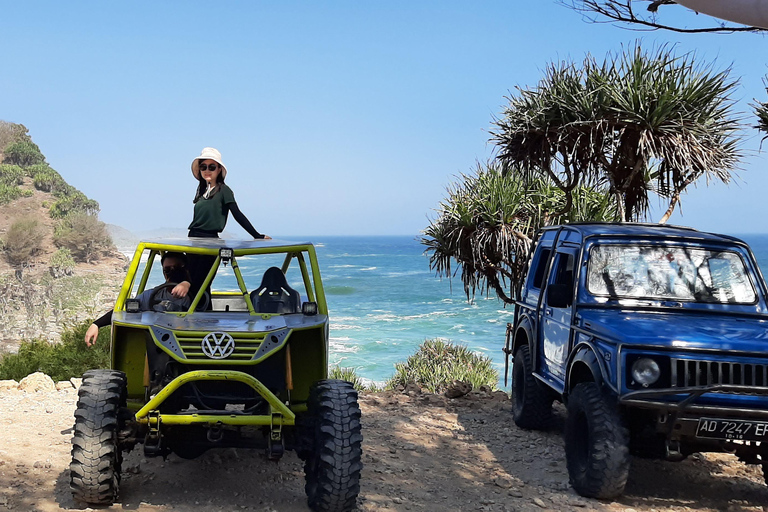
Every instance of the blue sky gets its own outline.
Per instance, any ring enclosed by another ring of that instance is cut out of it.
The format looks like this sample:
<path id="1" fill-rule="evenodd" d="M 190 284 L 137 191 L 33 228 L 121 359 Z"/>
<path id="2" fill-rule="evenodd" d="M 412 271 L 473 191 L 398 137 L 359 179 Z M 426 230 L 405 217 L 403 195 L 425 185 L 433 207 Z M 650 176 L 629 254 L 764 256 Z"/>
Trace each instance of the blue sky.
<path id="1" fill-rule="evenodd" d="M 700 35 L 631 31 L 611 25 L 585 23 L 578 14 L 550 0 L 506 1 L 470 2 L 244 2 L 2 2 L 0 22 L 2 66 L 0 77 L 0 119 L 25 124 L 53 167 L 70 183 L 101 203 L 101 220 L 135 230 L 186 228 L 191 219 L 195 183 L 188 165 L 204 146 L 218 147 L 229 170 L 228 180 L 241 208 L 258 230 L 273 236 L 315 235 L 419 234 L 456 176 L 493 154 L 488 131 L 515 87 L 534 87 L 548 61 L 581 60 L 588 51 L 599 58 L 639 39 L 646 45 L 673 43 L 679 53 L 695 51 L 702 61 L 715 61 L 719 68 L 730 66 L 742 83 L 735 94 L 749 124 L 755 124 L 748 103 L 767 100 L 763 79 L 767 72 L 766 37 L 752 34 Z M 732 233 L 768 232 L 765 226 L 768 150 L 759 153 L 760 134 L 748 128 L 740 180 L 728 187 L 700 185 L 683 198 L 683 217 L 677 212 L 671 222 L 708 230 Z M 696 15 L 672 6 L 664 19 L 690 21 Z M 231 219 L 228 232 L 246 235 Z"/>

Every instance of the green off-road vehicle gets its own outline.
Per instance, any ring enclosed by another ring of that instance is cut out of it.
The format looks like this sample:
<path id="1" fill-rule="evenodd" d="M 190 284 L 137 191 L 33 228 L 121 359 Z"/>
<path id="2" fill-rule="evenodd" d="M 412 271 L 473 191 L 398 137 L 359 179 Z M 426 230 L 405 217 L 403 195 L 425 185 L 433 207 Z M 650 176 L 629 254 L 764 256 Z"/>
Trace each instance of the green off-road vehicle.
<path id="1" fill-rule="evenodd" d="M 112 504 L 118 495 L 122 453 L 142 443 L 146 456 L 166 456 L 171 453 L 188 460 L 197 457 L 210 448 L 229 447 L 264 448 L 269 459 L 276 460 L 292 448 L 305 463 L 306 491 L 310 508 L 321 511 L 345 511 L 354 508 L 359 489 L 362 438 L 357 393 L 349 382 L 328 379 L 328 311 L 315 250 L 310 243 L 289 243 L 272 240 L 241 241 L 193 239 L 147 241 L 139 243 L 112 313 L 111 370 L 91 370 L 84 374 L 75 416 L 71 469 L 71 489 L 76 500 L 90 504 Z M 161 257 L 168 252 L 182 252 L 192 261 L 212 266 L 199 292 L 180 309 L 167 292 L 173 283 L 163 283 Z M 137 296 L 154 286 L 146 312 Z"/>

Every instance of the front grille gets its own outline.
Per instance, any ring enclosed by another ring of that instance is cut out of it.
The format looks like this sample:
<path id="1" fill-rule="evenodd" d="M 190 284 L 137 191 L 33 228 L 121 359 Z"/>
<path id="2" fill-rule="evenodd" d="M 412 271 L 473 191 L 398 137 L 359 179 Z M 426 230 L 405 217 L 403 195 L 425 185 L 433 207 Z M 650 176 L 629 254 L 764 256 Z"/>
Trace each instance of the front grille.
<path id="1" fill-rule="evenodd" d="M 735 362 L 726 362 L 680 359 L 672 359 L 672 387 L 691 387 L 715 385 L 720 384 L 759 387 L 768 387 L 768 364 L 755 364 Z"/>
<path id="2" fill-rule="evenodd" d="M 232 362 L 239 361 L 250 361 L 264 340 L 267 333 L 243 333 L 229 332 L 235 343 L 235 348 L 232 354 L 227 357 L 226 361 Z M 186 358 L 191 361 L 202 361 L 209 362 L 212 360 L 205 355 L 202 349 L 203 336 L 185 336 L 183 331 L 175 331 L 176 338 Z"/>

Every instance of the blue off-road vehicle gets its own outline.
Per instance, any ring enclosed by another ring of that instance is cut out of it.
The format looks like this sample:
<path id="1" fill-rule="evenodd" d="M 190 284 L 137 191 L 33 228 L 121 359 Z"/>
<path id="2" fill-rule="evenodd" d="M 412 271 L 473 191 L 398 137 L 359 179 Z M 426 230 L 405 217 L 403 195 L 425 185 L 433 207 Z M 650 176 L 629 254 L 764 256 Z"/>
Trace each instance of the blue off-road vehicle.
<path id="1" fill-rule="evenodd" d="M 566 404 L 565 449 L 571 486 L 583 496 L 607 499 L 622 494 L 630 468 L 630 454 L 678 461 L 695 452 L 731 452 L 747 463 L 760 464 L 768 479 L 768 309 L 766 285 L 748 245 L 736 238 L 683 228 L 640 224 L 575 224 L 544 228 L 538 237 L 504 351 L 513 355 L 513 415 L 517 426 L 534 429 L 548 426 L 554 399 Z"/>

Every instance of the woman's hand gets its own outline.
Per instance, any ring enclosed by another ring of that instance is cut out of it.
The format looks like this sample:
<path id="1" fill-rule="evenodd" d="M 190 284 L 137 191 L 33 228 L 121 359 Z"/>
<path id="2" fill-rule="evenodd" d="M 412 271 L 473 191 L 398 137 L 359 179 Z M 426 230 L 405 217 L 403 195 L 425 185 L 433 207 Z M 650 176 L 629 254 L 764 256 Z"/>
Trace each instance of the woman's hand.
<path id="1" fill-rule="evenodd" d="M 172 289 L 171 293 L 173 297 L 177 298 L 181 298 L 186 297 L 190 288 L 191 284 L 187 281 L 183 281 L 178 284 Z"/>
<path id="2" fill-rule="evenodd" d="M 84 338 L 85 344 L 89 347 L 93 346 L 98 336 L 99 331 L 99 327 L 92 323 L 87 330 Z"/>
<path id="3" fill-rule="evenodd" d="M 265 235 L 264 234 L 263 239 L 267 240 L 271 240 L 273 238 L 267 235 Z"/>

